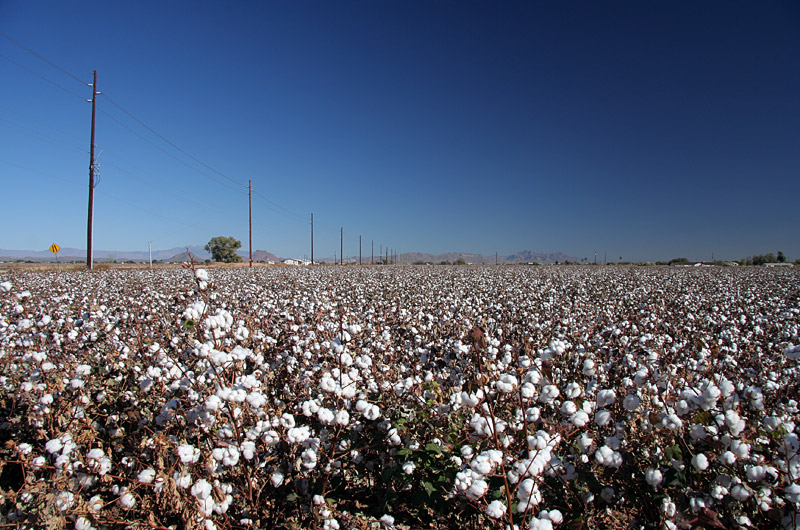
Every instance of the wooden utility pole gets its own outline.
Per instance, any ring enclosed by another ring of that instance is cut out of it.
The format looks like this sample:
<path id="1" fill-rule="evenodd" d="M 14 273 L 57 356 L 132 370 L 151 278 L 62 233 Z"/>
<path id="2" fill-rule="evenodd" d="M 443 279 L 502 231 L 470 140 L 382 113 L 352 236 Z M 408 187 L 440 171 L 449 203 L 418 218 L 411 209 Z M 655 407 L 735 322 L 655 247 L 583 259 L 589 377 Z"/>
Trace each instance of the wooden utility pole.
<path id="1" fill-rule="evenodd" d="M 343 227 L 340 227 L 340 265 L 343 265 Z"/>
<path id="2" fill-rule="evenodd" d="M 363 236 L 359 235 L 359 265 L 362 265 L 362 237 Z"/>
<path id="3" fill-rule="evenodd" d="M 249 267 L 252 268 L 253 261 L 252 258 L 252 190 L 251 179 L 248 180 L 249 202 Z"/>
<path id="4" fill-rule="evenodd" d="M 314 224 L 313 213 L 311 213 L 311 265 L 315 264 L 314 263 Z"/>
<path id="5" fill-rule="evenodd" d="M 371 240 L 371 264 L 374 264 L 374 240 Z"/>
<path id="6" fill-rule="evenodd" d="M 87 237 L 87 266 L 88 270 L 93 270 L 93 214 L 94 192 L 95 182 L 94 177 L 95 161 L 94 157 L 95 137 L 95 121 L 96 99 L 97 92 L 96 85 L 97 73 L 95 69 L 93 73 L 92 94 L 91 102 L 92 106 L 90 148 L 89 183 L 88 214 Z"/>

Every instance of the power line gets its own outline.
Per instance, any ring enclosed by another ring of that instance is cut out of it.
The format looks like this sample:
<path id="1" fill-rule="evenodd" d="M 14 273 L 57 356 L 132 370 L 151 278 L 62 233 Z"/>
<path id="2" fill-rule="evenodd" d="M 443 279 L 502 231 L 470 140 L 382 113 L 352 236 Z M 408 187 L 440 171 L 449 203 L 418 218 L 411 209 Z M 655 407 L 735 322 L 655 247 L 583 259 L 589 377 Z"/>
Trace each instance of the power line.
<path id="1" fill-rule="evenodd" d="M 237 188 L 232 188 L 229 184 L 217 179 L 193 166 L 150 140 L 121 121 L 113 115 L 103 110 L 99 111 L 110 118 L 124 128 L 144 141 L 170 157 L 196 172 L 217 183 L 236 191 L 242 191 Z"/>
<path id="2" fill-rule="evenodd" d="M 17 46 L 28 52 L 55 68 L 74 79 L 83 85 L 86 85 L 87 83 L 75 75 L 53 62 L 49 60 L 30 48 L 26 46 L 7 34 L 0 31 L 0 36 L 2 36 Z"/>
<path id="3" fill-rule="evenodd" d="M 195 157 L 150 127 L 130 112 L 117 103 L 104 92 L 105 99 L 149 131 L 174 148 L 211 171 L 223 177 L 236 185 L 240 185 L 246 188 L 246 186 Z"/>
<path id="4" fill-rule="evenodd" d="M 49 83 L 58 88 L 82 100 L 86 100 L 84 97 L 63 86 L 41 74 L 25 66 L 2 54 L 0 54 L 0 58 L 2 58 L 10 62 L 20 68 L 25 70 Z"/>

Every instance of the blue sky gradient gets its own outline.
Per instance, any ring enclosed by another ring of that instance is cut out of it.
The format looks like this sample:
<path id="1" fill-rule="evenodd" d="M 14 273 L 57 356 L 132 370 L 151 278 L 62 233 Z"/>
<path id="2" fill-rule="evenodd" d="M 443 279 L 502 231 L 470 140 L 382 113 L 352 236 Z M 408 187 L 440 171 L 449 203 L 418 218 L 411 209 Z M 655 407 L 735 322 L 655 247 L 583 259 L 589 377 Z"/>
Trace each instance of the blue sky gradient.
<path id="1" fill-rule="evenodd" d="M 511 253 L 522 249 L 635 260 L 735 258 L 781 250 L 792 259 L 800 257 L 798 202 L 800 186 L 800 5 L 796 2 L 316 2 L 84 2 L 0 0 L 0 31 L 82 80 L 83 84 L 0 35 L 0 172 L 4 193 L 0 248 L 45 249 L 54 241 L 65 247 L 85 248 L 90 107 L 92 69 L 98 70 L 97 147 L 101 178 L 96 190 L 95 249 L 132 250 L 203 244 L 216 235 L 236 236 L 247 246 L 247 179 L 253 180 L 253 246 L 288 258 L 309 255 L 309 214 L 315 215 L 315 256 L 332 256 L 339 248 L 339 228 L 344 226 L 346 255 L 358 254 L 358 238 L 403 251 Z"/>

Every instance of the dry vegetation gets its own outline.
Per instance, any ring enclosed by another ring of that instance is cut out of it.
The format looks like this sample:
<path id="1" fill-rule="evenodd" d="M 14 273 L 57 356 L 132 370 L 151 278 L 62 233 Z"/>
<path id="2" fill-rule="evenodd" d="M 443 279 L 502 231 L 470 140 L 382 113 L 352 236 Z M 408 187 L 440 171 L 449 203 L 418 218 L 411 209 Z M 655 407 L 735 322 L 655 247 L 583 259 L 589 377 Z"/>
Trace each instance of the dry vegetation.
<path id="1" fill-rule="evenodd" d="M 97 272 L 5 272 L 0 277 L 0 517 L 9 526 L 89 529 L 124 526 L 139 528 L 511 528 L 799 528 L 800 462 L 798 437 L 800 274 L 796 270 L 555 267 L 361 267 L 275 268 L 254 269 L 113 270 Z"/>

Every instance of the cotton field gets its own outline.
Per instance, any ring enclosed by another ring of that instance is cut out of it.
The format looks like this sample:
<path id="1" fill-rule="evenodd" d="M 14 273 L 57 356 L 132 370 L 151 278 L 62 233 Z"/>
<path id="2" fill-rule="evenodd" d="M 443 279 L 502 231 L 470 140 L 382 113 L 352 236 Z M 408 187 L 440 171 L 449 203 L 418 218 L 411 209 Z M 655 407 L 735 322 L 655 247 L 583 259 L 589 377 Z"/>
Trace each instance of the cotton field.
<path id="1" fill-rule="evenodd" d="M 0 523 L 23 528 L 181 528 L 204 529 L 293 528 L 498 528 L 502 529 L 697 528 L 800 528 L 800 273 L 796 269 L 609 267 L 333 267 L 206 270 L 189 266 L 181 270 L 26 273 L 0 274 Z"/>

